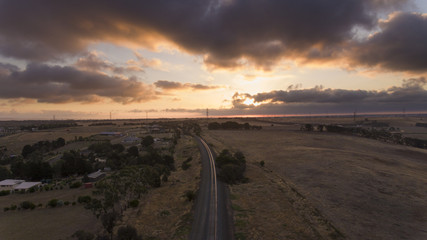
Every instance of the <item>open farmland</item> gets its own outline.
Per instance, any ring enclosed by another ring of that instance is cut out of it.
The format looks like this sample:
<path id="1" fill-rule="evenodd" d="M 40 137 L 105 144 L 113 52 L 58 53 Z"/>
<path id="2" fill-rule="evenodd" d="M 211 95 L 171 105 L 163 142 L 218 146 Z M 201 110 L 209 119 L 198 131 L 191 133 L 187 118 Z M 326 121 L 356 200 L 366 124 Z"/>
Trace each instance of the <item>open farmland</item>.
<path id="1" fill-rule="evenodd" d="M 101 225 L 91 211 L 85 209 L 81 204 L 64 206 L 60 207 L 52 208 L 46 206 L 51 199 L 58 199 L 64 201 L 77 202 L 78 196 L 91 195 L 92 189 L 81 189 L 72 189 L 56 190 L 22 194 L 15 194 L 0 197 L 0 204 L 1 208 L 0 219 L 0 225 L 1 239 L 18 239 L 22 240 L 41 239 L 71 239 L 70 236 L 78 230 L 82 230 L 94 232 L 98 232 L 102 229 Z M 37 205 L 41 203 L 43 207 L 37 207 L 33 210 L 18 210 L 3 212 L 3 208 L 14 204 L 18 206 L 22 201 L 29 201 Z"/>
<path id="2" fill-rule="evenodd" d="M 247 157 L 248 164 L 247 175 L 250 179 L 249 183 L 232 186 L 231 191 L 234 196 L 233 204 L 237 204 L 239 210 L 235 212 L 236 227 L 247 234 L 248 239 L 285 239 L 341 238 L 343 234 L 346 239 L 427 239 L 427 233 L 427 168 L 427 150 L 385 143 L 371 139 L 322 132 L 299 132 L 299 124 L 287 125 L 264 123 L 262 131 L 227 131 L 221 130 L 204 132 L 207 139 L 218 151 L 224 148 L 242 151 Z M 260 167 L 259 161 L 265 161 L 265 167 Z"/>

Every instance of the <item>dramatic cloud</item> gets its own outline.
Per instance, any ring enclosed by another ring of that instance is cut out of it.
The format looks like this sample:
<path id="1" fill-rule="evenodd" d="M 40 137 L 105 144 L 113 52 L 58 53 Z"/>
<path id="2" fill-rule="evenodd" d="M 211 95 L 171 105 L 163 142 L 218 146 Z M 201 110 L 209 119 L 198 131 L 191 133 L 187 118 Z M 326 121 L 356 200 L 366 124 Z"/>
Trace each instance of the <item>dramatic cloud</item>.
<path id="1" fill-rule="evenodd" d="M 223 87 L 219 86 L 211 86 L 199 84 L 185 83 L 176 82 L 172 81 L 163 80 L 159 80 L 154 83 L 154 85 L 158 88 L 160 88 L 164 90 L 187 90 L 189 89 L 194 91 L 203 90 L 209 90 L 221 88 Z"/>
<path id="2" fill-rule="evenodd" d="M 106 98 L 123 104 L 148 101 L 156 98 L 153 88 L 139 81 L 133 77 L 125 79 L 117 77 L 112 77 L 107 75 L 94 72 L 82 71 L 72 67 L 51 66 L 43 64 L 29 64 L 25 70 L 21 71 L 13 69 L 7 74 L 0 74 L 0 98 L 5 99 L 17 99 L 21 98 L 34 99 L 39 102 L 54 103 L 79 102 L 96 102 Z"/>
<path id="3" fill-rule="evenodd" d="M 327 1 L 311 0 L 196 0 L 178 1 L 174 0 L 152 1 L 102 1 L 98 0 L 84 1 L 56 1 L 52 0 L 23 2 L 10 0 L 1 0 L 0 6 L 0 55 L 34 61 L 43 61 L 55 59 L 62 59 L 64 55 L 73 55 L 86 50 L 89 43 L 100 42 L 127 43 L 139 46 L 152 47 L 161 42 L 166 41 L 187 52 L 204 56 L 205 63 L 212 68 L 232 68 L 250 64 L 266 69 L 283 59 L 310 61 L 326 61 L 341 58 L 343 48 L 347 47 L 354 37 L 354 28 L 375 29 L 379 12 L 390 11 L 405 4 L 408 0 L 331 0 Z M 385 39 L 395 28 L 391 20 L 388 26 L 365 44 L 369 46 L 394 40 Z M 393 48 L 385 48 L 381 58 L 377 59 L 373 56 L 358 55 L 357 59 L 373 58 L 367 65 L 382 65 L 389 55 L 393 55 Z M 413 41 L 402 41 L 398 50 L 404 50 Z M 418 67 L 404 65 L 397 70 L 411 70 Z M 394 62 L 390 67 L 396 70 Z M 418 38 L 408 36 L 409 40 Z M 420 27 L 425 25 L 414 22 Z M 156 64 L 148 61 L 147 65 Z M 410 33 L 418 34 L 409 30 L 405 29 Z"/>
<path id="4" fill-rule="evenodd" d="M 233 106 L 231 111 L 241 110 L 255 114 L 308 114 L 309 112 L 316 113 L 348 113 L 354 111 L 376 112 L 397 111 L 402 111 L 404 108 L 411 111 L 427 111 L 427 90 L 423 89 L 427 81 L 425 78 L 412 79 L 404 80 L 402 86 L 398 87 L 392 87 L 384 91 L 349 90 L 337 89 L 325 89 L 320 86 L 309 89 L 292 89 L 285 91 L 274 91 L 252 95 L 245 93 L 241 94 L 237 93 L 233 96 L 232 102 Z"/>
<path id="5" fill-rule="evenodd" d="M 116 74 L 121 74 L 135 72 L 144 72 L 144 70 L 140 67 L 136 65 L 131 65 L 124 67 L 118 66 L 108 61 L 104 60 L 99 57 L 97 53 L 93 52 L 89 53 L 88 53 L 83 57 L 79 58 L 75 64 L 76 67 L 83 70 L 100 72 L 103 71 L 109 71 Z"/>
<path id="6" fill-rule="evenodd" d="M 407 13 L 395 13 L 390 16 L 389 19 L 380 23 L 381 31 L 375 34 L 365 42 L 358 44 L 352 52 L 354 60 L 360 65 L 365 65 L 371 67 L 377 66 L 389 70 L 421 72 L 427 72 L 427 14 Z"/>

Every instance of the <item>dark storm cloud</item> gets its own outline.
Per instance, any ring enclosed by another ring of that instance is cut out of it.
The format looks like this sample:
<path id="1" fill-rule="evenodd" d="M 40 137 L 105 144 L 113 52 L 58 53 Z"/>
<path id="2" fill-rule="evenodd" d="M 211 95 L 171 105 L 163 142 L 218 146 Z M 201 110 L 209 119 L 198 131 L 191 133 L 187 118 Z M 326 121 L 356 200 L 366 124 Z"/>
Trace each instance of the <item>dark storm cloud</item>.
<path id="1" fill-rule="evenodd" d="M 392 15 L 387 21 L 380 23 L 381 30 L 366 41 L 357 45 L 353 51 L 353 57 L 357 64 L 371 66 L 369 67 L 378 66 L 385 69 L 402 71 L 423 72 L 427 72 L 427 14 L 407 13 L 400 13 Z"/>
<path id="2" fill-rule="evenodd" d="M 237 93 L 232 98 L 233 110 L 243 110 L 249 112 L 259 112 L 256 114 L 279 114 L 288 113 L 299 114 L 311 112 L 316 113 L 337 112 L 335 113 L 351 112 L 357 109 L 361 111 L 375 112 L 396 111 L 400 111 L 404 108 L 414 111 L 427 111 L 427 92 L 424 88 L 427 81 L 424 77 L 404 80 L 402 86 L 395 86 L 383 91 L 350 90 L 336 89 L 325 89 L 320 86 L 309 89 L 295 89 L 266 92 L 253 95 L 245 93 L 241 94 Z M 243 103 L 248 99 L 253 99 L 254 104 L 248 105 Z M 256 106 L 257 103 L 262 105 Z"/>
<path id="3" fill-rule="evenodd" d="M 18 99 L 22 98 L 29 99 L 34 99 L 40 102 L 52 103 L 83 102 L 89 103 L 99 101 L 105 98 L 111 99 L 113 101 L 124 104 L 135 102 L 139 102 L 148 101 L 156 98 L 153 88 L 142 83 L 133 77 L 125 79 L 117 77 L 113 77 L 94 72 L 82 71 L 72 67 L 51 66 L 43 64 L 29 64 L 25 70 L 13 70 L 8 74 L 0 75 L 0 98 L 5 99 Z"/>
<path id="4" fill-rule="evenodd" d="M 200 90 L 209 90 L 221 88 L 220 86 L 211 86 L 199 84 L 185 83 L 176 82 L 172 81 L 163 80 L 159 80 L 154 83 L 154 85 L 158 88 L 160 88 L 164 90 L 185 90 L 190 89 L 195 91 Z"/>
<path id="5" fill-rule="evenodd" d="M 22 1 L 4 0 L 0 3 L 0 49 L 1 55 L 23 59 L 42 61 L 61 58 L 65 55 L 72 55 L 85 50 L 88 44 L 95 42 L 129 42 L 145 46 L 149 46 L 164 39 L 173 42 L 188 52 L 204 55 L 205 63 L 212 67 L 234 68 L 246 63 L 242 58 L 260 67 L 267 69 L 281 59 L 329 60 L 339 57 L 341 51 L 354 36 L 354 27 L 362 27 L 370 30 L 377 25 L 377 12 L 382 11 L 390 11 L 405 4 L 408 0 L 331 0 L 327 1 L 311 0 L 189 0 L 179 1 L 173 0 L 153 1 L 103 1 L 99 0 L 83 1 L 57 1 L 53 0 L 20 2 Z"/>
<path id="6" fill-rule="evenodd" d="M 403 80 L 403 85 L 399 87 L 395 86 L 383 91 L 379 91 L 332 89 L 324 89 L 321 85 L 310 89 L 293 90 L 293 89 L 286 91 L 281 90 L 255 94 L 256 95 L 245 94 L 247 93 L 241 94 L 236 93 L 233 97 L 233 103 L 237 106 L 242 106 L 239 104 L 247 98 L 254 99 L 255 103 L 269 102 L 274 103 L 357 103 L 367 103 L 388 102 L 392 103 L 403 102 L 407 103 L 418 102 L 427 102 L 427 91 L 423 87 L 427 82 L 425 77 Z"/>

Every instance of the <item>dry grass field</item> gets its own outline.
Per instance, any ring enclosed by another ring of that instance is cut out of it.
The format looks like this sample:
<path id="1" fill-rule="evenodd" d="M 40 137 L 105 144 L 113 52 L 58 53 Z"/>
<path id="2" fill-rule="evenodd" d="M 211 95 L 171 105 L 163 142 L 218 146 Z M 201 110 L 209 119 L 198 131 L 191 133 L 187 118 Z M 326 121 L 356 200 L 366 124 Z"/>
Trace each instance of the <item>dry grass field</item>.
<path id="1" fill-rule="evenodd" d="M 77 201 L 78 196 L 91 194 L 92 189 L 81 189 L 54 190 L 46 192 L 39 192 L 24 194 L 16 194 L 0 197 L 0 231 L 1 235 L 0 239 L 17 240 L 50 239 L 54 240 L 63 239 L 71 239 L 71 235 L 78 230 L 83 230 L 93 232 L 101 231 L 101 226 L 94 215 L 79 204 L 72 206 L 72 205 L 53 208 L 47 208 L 46 205 L 50 199 L 57 199 L 70 202 Z M 3 212 L 3 207 L 8 207 L 12 204 L 18 205 L 24 201 L 30 201 L 37 205 L 41 203 L 44 207 L 38 207 L 33 210 L 18 210 Z"/>
<path id="2" fill-rule="evenodd" d="M 262 131 L 204 131 L 205 138 L 219 151 L 225 148 L 242 151 L 248 159 L 247 173 L 250 183 L 231 186 L 234 208 L 236 232 L 240 232 L 249 239 L 337 239 L 341 238 L 352 239 L 427 239 L 427 150 L 398 145 L 389 144 L 370 139 L 327 133 L 299 131 L 299 124 L 287 125 L 255 122 L 249 124 L 264 125 Z M 265 161 L 265 167 L 258 166 L 260 161 Z"/>

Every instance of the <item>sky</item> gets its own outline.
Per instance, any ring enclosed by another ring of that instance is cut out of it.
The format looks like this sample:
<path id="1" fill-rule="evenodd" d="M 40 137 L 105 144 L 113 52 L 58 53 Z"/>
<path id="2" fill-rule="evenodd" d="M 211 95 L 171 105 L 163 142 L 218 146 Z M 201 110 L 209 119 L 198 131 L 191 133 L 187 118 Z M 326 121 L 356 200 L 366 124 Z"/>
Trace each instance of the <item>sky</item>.
<path id="1" fill-rule="evenodd" d="M 167 118 L 204 117 L 208 108 L 210 116 L 304 115 L 311 114 L 374 113 L 427 113 L 427 0 L 180 0 L 112 1 L 102 0 L 80 1 L 64 1 L 50 0 L 32 1 L 0 0 L 0 120 L 21 119 L 110 119 L 137 118 Z"/>

